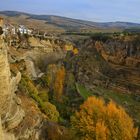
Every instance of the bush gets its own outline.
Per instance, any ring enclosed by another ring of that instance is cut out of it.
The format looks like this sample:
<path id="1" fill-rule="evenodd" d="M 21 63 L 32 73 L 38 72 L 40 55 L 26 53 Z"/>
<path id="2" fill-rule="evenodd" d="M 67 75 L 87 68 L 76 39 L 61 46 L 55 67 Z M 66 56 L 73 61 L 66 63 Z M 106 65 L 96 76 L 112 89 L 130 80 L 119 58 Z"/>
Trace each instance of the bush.
<path id="1" fill-rule="evenodd" d="M 43 102 L 45 102 L 49 100 L 48 93 L 45 91 L 41 91 L 40 93 L 39 91 L 39 96 Z"/>
<path id="2" fill-rule="evenodd" d="M 57 107 L 49 102 L 45 102 L 44 105 L 45 106 L 44 111 L 50 121 L 57 122 L 59 117 L 59 113 L 56 108 Z"/>

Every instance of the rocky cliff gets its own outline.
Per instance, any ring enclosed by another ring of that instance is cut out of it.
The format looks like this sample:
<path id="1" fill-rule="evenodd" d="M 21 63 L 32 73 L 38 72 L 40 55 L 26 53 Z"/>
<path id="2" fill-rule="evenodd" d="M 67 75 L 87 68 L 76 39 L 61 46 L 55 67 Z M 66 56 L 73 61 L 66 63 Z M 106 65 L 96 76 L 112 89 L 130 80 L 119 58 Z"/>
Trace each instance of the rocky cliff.
<path id="1" fill-rule="evenodd" d="M 3 133 L 3 140 L 14 140 L 14 135 L 7 132 L 19 125 L 19 123 L 23 120 L 24 114 L 24 112 L 21 107 L 20 104 L 17 103 L 18 98 L 17 97 L 15 94 L 16 89 L 21 77 L 21 75 L 19 72 L 15 77 L 11 77 L 10 69 L 8 59 L 7 52 L 7 48 L 3 40 L 1 38 L 0 43 L 0 90 L 0 115 L 2 120 L 2 124 L 0 124 L 3 128 L 1 130 L 3 129 L 3 131 L 1 134 Z"/>
<path id="2" fill-rule="evenodd" d="M 11 72 L 10 69 L 11 68 L 10 63 L 14 62 L 14 59 L 18 60 L 22 59 L 22 55 L 18 55 L 18 53 L 16 53 L 12 52 L 12 49 L 10 51 L 3 39 L 1 39 L 0 42 L 0 93 L 0 140 L 5 140 L 28 139 L 39 140 L 41 131 L 39 128 L 42 126 L 45 117 L 43 115 L 34 101 L 27 95 L 23 93 L 19 94 L 18 85 L 21 79 L 21 74 L 18 69 L 15 70 Z M 16 54 L 16 57 L 12 57 L 15 56 Z"/>
<path id="3" fill-rule="evenodd" d="M 26 91 L 26 88 L 21 91 L 18 87 L 20 81 L 23 73 L 29 76 L 33 80 L 38 78 L 42 76 L 46 71 L 47 65 L 51 63 L 54 63 L 64 58 L 66 54 L 66 51 L 69 51 L 73 49 L 72 45 L 67 44 L 63 41 L 59 39 L 41 39 L 37 37 L 24 37 L 20 38 L 19 36 L 15 37 L 9 36 L 5 38 L 5 40 L 1 39 L 0 42 L 0 100 L 0 114 L 1 118 L 0 127 L 0 135 L 3 140 L 13 140 L 17 139 L 34 140 L 41 140 L 39 139 L 45 140 L 46 136 L 44 128 L 46 128 L 45 123 L 46 125 L 46 117 L 41 111 L 38 106 L 37 102 L 34 101 Z M 66 49 L 69 48 L 69 50 Z"/>
<path id="4" fill-rule="evenodd" d="M 116 80 L 121 83 L 119 84 L 125 85 L 126 83 L 127 88 L 134 90 L 136 91 L 134 92 L 139 92 L 140 86 L 140 42 L 139 38 L 135 38 L 134 40 L 131 36 L 132 40 L 129 40 L 129 41 L 125 39 L 123 40 L 109 40 L 103 43 L 104 42 L 95 42 L 95 47 L 100 54 L 104 59 L 116 73 L 116 77 L 114 74 L 115 81 Z"/>
<path id="5" fill-rule="evenodd" d="M 67 51 L 72 51 L 73 49 L 73 45 L 68 43 L 67 42 L 57 38 L 43 38 L 35 37 L 31 36 L 27 37 L 22 36 L 22 37 L 17 36 L 17 38 L 11 37 L 10 36 L 9 40 L 7 36 L 6 41 L 9 47 L 9 55 L 10 53 L 9 59 L 11 63 L 15 63 L 17 61 L 24 60 L 26 65 L 27 72 L 31 78 L 37 78 L 41 73 L 45 71 L 48 64 L 55 63 L 55 62 L 64 58 L 65 58 Z"/>
<path id="6" fill-rule="evenodd" d="M 78 81 L 83 84 L 92 89 L 95 86 L 103 86 L 107 87 L 109 86 L 118 90 L 122 92 L 129 93 L 129 92 L 140 93 L 140 45 L 139 40 L 138 38 L 128 41 L 120 39 L 108 39 L 104 41 L 99 39 L 91 38 L 92 39 L 87 39 L 81 43 L 81 49 L 78 57 L 74 59 L 75 70 L 77 77 Z"/>

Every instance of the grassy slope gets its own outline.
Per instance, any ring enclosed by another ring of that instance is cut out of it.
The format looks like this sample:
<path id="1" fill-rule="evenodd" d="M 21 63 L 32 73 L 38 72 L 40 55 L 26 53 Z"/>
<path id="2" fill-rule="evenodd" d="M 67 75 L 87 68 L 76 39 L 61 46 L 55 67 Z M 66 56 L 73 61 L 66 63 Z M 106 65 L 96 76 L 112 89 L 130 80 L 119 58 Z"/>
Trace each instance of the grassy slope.
<path id="1" fill-rule="evenodd" d="M 77 83 L 76 82 L 76 87 L 77 91 L 80 95 L 81 96 L 82 96 L 85 101 L 89 96 L 92 96 L 92 92 L 91 94 L 90 91 L 89 91 L 85 88 L 79 84 Z"/>

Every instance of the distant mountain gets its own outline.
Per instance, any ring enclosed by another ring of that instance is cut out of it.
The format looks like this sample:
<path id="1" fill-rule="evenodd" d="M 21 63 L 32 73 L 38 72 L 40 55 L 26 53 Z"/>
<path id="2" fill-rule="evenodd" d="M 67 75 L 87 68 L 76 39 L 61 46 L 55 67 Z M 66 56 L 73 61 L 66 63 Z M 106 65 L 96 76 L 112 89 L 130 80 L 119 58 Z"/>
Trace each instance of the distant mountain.
<path id="1" fill-rule="evenodd" d="M 43 28 L 43 30 L 47 30 L 54 29 L 55 31 L 59 30 L 64 31 L 79 31 L 86 32 L 91 31 L 89 32 L 111 31 L 116 31 L 131 28 L 140 28 L 140 24 L 136 23 L 122 22 L 109 22 L 101 23 L 89 21 L 87 21 L 76 19 L 68 18 L 59 16 L 49 15 L 38 15 L 21 12 L 13 11 L 0 11 L 0 15 L 4 16 L 8 20 L 11 22 L 22 24 L 25 24 L 30 26 L 34 26 L 40 28 L 38 29 Z"/>

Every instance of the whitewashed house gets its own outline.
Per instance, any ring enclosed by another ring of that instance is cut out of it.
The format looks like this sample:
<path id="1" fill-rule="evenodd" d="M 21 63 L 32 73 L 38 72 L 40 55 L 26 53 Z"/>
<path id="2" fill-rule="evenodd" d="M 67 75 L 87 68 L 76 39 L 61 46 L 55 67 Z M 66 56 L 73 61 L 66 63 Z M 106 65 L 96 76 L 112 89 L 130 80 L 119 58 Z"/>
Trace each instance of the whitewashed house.
<path id="1" fill-rule="evenodd" d="M 4 35 L 7 35 L 9 32 L 9 27 L 6 25 L 3 26 L 3 31 Z"/>
<path id="2" fill-rule="evenodd" d="M 11 34 L 14 35 L 17 33 L 16 27 L 14 25 L 10 24 L 5 24 L 3 27 L 3 31 L 5 35 Z"/>
<path id="3" fill-rule="evenodd" d="M 20 34 L 24 34 L 25 30 L 24 32 L 25 28 L 24 25 L 19 25 L 19 28 L 18 29 Z"/>
<path id="4" fill-rule="evenodd" d="M 15 26 L 10 24 L 10 30 L 12 35 L 15 35 L 16 33 L 16 27 Z"/>
<path id="5" fill-rule="evenodd" d="M 33 30 L 29 29 L 28 29 L 27 33 L 28 31 L 28 35 L 32 35 Z"/>
<path id="6" fill-rule="evenodd" d="M 20 34 L 26 34 L 31 35 L 32 34 L 32 30 L 30 29 L 29 29 L 23 25 L 19 25 L 18 31 L 19 29 Z"/>

